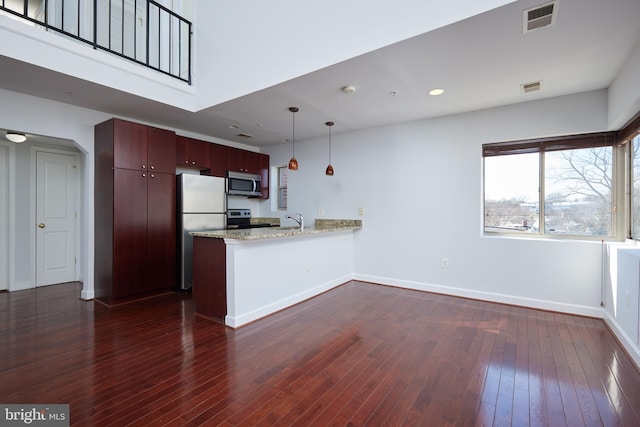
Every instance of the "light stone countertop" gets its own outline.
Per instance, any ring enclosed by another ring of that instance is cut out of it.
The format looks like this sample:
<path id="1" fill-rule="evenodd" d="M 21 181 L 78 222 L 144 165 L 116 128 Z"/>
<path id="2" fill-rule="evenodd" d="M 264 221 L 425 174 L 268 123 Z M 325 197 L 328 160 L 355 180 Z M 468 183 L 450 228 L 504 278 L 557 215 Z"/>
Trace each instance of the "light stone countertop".
<path id="1" fill-rule="evenodd" d="M 301 231 L 298 226 L 284 227 L 276 227 L 241 229 L 219 230 L 192 232 L 190 234 L 195 237 L 200 237 L 224 239 L 237 240 L 254 240 L 280 238 L 342 231 L 357 230 L 362 228 L 362 220 L 320 219 L 315 219 L 315 226 L 307 227 Z"/>

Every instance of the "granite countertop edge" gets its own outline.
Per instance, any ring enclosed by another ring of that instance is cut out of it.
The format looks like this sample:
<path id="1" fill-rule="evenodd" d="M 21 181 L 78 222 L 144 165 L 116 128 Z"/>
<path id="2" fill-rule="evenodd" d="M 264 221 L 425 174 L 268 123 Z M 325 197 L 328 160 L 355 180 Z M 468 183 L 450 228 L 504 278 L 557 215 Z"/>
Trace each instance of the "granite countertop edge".
<path id="1" fill-rule="evenodd" d="M 322 219 L 316 221 L 314 226 L 301 230 L 297 227 L 284 227 L 225 230 L 200 231 L 189 233 L 195 237 L 201 237 L 234 240 L 259 240 L 290 237 L 336 232 L 357 230 L 362 228 L 362 220 L 338 220 Z"/>

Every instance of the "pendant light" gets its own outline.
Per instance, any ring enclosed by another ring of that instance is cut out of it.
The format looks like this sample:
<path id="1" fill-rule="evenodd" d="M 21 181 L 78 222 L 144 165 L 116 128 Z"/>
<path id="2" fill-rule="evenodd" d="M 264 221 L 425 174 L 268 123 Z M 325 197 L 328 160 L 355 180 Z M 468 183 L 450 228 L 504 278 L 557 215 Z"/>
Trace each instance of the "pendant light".
<path id="1" fill-rule="evenodd" d="M 327 176 L 333 176 L 334 174 L 334 169 L 332 165 L 331 164 L 331 129 L 333 125 L 334 127 L 334 122 L 330 121 L 326 122 L 325 125 L 329 127 L 329 164 L 327 167 L 325 172 Z"/>
<path id="2" fill-rule="evenodd" d="M 298 170 L 298 162 L 295 156 L 295 113 L 299 111 L 299 107 L 290 107 L 289 110 L 292 114 L 292 156 L 288 164 L 288 169 L 293 170 Z"/>

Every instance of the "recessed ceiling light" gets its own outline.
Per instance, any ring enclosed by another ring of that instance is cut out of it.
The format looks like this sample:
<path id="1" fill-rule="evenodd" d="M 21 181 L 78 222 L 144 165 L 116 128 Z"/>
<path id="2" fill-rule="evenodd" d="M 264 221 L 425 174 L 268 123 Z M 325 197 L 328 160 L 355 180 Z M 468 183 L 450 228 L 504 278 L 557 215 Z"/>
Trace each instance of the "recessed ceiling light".
<path id="1" fill-rule="evenodd" d="M 238 125 L 234 125 L 231 124 L 227 125 L 228 128 L 233 129 L 238 129 L 239 127 Z"/>
<path id="2" fill-rule="evenodd" d="M 355 92 L 356 90 L 355 86 L 349 85 L 341 88 L 342 91 L 346 94 L 351 94 Z"/>
<path id="3" fill-rule="evenodd" d="M 440 88 L 436 88 L 429 91 L 429 95 L 433 96 L 437 96 L 443 94 L 444 92 L 444 90 Z"/>

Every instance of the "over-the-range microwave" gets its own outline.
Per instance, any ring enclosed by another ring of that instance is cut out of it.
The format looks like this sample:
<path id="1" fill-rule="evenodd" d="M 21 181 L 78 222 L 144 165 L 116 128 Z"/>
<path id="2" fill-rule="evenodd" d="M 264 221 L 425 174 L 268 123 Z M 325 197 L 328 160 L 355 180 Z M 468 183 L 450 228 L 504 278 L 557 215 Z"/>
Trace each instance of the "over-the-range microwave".
<path id="1" fill-rule="evenodd" d="M 232 195 L 237 195 L 253 197 L 261 197 L 261 176 L 256 174 L 252 174 L 240 172 L 228 171 L 227 188 L 227 194 Z"/>

